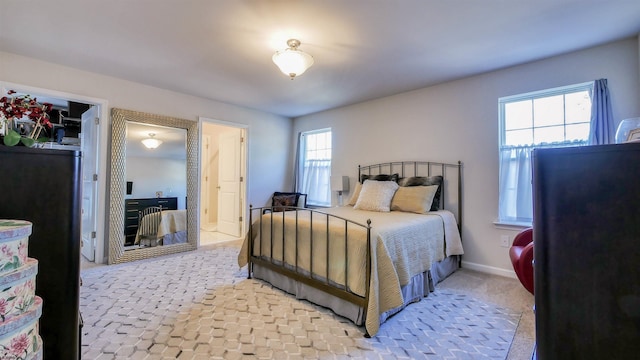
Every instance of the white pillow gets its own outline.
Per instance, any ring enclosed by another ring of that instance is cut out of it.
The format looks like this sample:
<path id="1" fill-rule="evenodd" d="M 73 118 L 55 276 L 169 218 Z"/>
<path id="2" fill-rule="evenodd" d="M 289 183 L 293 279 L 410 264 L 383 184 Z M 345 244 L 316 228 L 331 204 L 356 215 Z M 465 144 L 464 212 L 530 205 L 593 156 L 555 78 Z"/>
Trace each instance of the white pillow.
<path id="1" fill-rule="evenodd" d="M 391 201 L 395 193 L 399 186 L 395 181 L 383 181 L 365 180 L 354 208 L 355 209 L 384 212 L 389 212 Z"/>
<path id="2" fill-rule="evenodd" d="M 359 182 L 357 182 L 353 191 L 353 193 L 350 198 L 347 204 L 348 205 L 354 206 L 355 205 L 357 201 L 362 188 L 362 184 Z"/>
<path id="3" fill-rule="evenodd" d="M 397 211 L 410 212 L 422 214 L 430 211 L 434 197 L 439 185 L 433 185 L 429 186 L 399 187 L 394 196 L 391 203 L 391 211 Z"/>

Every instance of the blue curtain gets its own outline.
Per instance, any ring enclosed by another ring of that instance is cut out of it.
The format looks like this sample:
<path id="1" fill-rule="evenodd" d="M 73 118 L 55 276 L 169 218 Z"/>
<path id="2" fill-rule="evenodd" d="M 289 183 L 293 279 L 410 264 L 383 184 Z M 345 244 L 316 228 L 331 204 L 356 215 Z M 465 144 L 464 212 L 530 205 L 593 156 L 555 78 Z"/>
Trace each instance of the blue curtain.
<path id="1" fill-rule="evenodd" d="M 296 146 L 295 156 L 294 163 L 293 179 L 292 183 L 293 183 L 292 191 L 294 192 L 298 192 L 299 188 L 299 181 L 301 176 L 299 173 L 299 169 L 301 168 L 300 163 L 301 156 L 300 151 L 301 151 L 302 133 L 300 132 L 299 131 Z"/>
<path id="2" fill-rule="evenodd" d="M 607 79 L 599 79 L 594 81 L 594 86 L 592 96 L 592 103 L 589 140 L 590 145 L 610 144 L 615 142 L 615 127 L 611 105 L 611 100 L 607 84 Z"/>

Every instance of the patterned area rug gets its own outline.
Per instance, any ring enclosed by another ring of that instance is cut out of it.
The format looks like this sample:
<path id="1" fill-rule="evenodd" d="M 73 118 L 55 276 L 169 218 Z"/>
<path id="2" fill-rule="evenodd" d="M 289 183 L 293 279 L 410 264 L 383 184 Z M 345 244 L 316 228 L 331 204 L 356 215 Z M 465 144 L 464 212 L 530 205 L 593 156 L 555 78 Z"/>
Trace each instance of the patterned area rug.
<path id="1" fill-rule="evenodd" d="M 323 308 L 295 298 L 260 281 L 246 279 L 246 269 L 239 270 L 236 261 L 238 247 L 221 247 L 126 264 L 93 268 L 82 272 L 81 309 L 84 322 L 82 344 L 82 359 L 299 359 L 303 358 L 316 359 L 506 359 L 521 314 L 476 300 L 461 293 L 438 290 L 423 300 L 409 306 L 383 324 L 377 336 L 365 339 L 363 329 Z"/>

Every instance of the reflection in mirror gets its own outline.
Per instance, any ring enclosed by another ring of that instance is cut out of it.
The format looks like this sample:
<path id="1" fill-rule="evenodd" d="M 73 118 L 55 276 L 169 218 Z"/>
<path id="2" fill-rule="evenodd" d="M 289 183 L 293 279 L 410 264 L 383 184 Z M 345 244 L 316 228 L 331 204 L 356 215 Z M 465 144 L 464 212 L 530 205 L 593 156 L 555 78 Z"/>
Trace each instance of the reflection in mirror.
<path id="1" fill-rule="evenodd" d="M 125 208 L 125 250 L 131 250 L 143 247 L 162 246 L 187 242 L 186 204 L 187 200 L 186 140 L 187 130 L 183 129 L 127 121 L 126 130 L 126 162 L 125 173 L 126 183 Z"/>
<path id="2" fill-rule="evenodd" d="M 198 144 L 197 123 L 193 121 L 120 109 L 112 109 L 112 145 L 110 203 L 109 250 L 109 264 L 119 263 L 196 249 L 197 235 L 197 202 L 186 199 L 197 199 L 197 154 Z M 151 138 L 163 142 L 152 150 L 142 145 L 142 139 Z"/>

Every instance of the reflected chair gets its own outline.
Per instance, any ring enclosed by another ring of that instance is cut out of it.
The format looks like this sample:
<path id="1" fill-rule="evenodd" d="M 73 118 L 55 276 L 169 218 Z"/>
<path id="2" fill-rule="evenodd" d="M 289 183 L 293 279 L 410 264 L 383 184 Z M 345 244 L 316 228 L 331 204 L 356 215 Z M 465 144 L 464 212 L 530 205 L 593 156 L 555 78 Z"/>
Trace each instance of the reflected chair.
<path id="1" fill-rule="evenodd" d="M 528 228 L 517 234 L 509 251 L 510 258 L 515 272 L 519 280 L 526 289 L 532 294 L 534 294 L 534 275 L 533 260 L 534 256 L 533 247 L 533 228 Z"/>
<path id="2" fill-rule="evenodd" d="M 139 212 L 138 232 L 136 238 L 139 245 L 143 247 L 151 246 L 152 247 L 158 245 L 161 239 L 158 238 L 158 231 L 162 216 L 162 207 L 152 206 L 153 207 L 148 207 Z"/>

